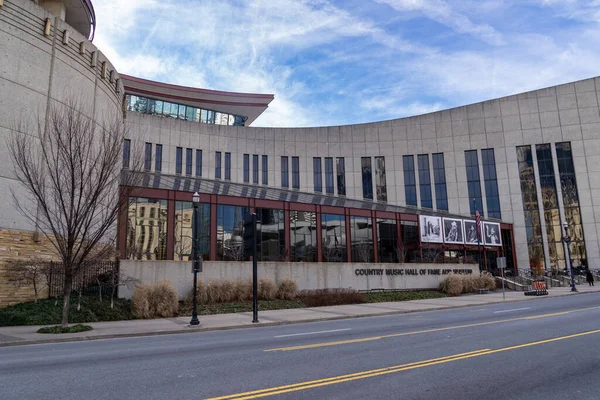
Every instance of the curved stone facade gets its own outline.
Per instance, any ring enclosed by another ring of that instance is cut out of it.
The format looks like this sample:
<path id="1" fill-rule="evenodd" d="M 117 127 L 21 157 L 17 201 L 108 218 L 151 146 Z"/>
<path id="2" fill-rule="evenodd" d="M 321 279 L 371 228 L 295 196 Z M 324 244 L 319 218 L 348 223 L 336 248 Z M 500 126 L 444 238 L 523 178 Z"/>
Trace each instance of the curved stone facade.
<path id="1" fill-rule="evenodd" d="M 32 130 L 39 120 L 43 123 L 49 107 L 73 99 L 82 103 L 92 118 L 98 122 L 116 113 L 120 113 L 124 94 L 124 88 L 118 73 L 107 58 L 84 36 L 53 14 L 31 0 L 5 0 L 0 8 L 0 101 L 0 203 L 4 205 L 0 210 L 0 228 L 23 230 L 32 230 L 32 225 L 18 213 L 13 205 L 10 190 L 15 190 L 19 198 L 26 202 L 29 197 L 17 184 L 14 179 L 6 141 L 11 137 L 11 131 L 23 121 Z"/>

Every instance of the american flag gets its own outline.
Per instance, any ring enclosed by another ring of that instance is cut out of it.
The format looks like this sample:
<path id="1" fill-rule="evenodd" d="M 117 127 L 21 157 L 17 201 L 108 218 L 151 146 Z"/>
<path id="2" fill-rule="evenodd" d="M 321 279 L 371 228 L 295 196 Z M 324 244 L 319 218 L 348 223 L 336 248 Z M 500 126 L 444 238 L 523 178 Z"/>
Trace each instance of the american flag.
<path id="1" fill-rule="evenodd" d="M 477 231 L 479 238 L 481 235 L 481 216 L 478 210 L 477 210 L 475 214 L 476 217 Z"/>

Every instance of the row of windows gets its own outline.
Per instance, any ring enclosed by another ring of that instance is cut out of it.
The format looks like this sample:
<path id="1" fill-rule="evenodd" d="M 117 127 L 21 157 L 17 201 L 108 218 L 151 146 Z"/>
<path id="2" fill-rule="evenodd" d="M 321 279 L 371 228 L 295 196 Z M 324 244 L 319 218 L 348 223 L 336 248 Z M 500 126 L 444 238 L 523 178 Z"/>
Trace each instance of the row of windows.
<path id="1" fill-rule="evenodd" d="M 216 111 L 202 109 L 194 107 L 133 95 L 126 95 L 125 101 L 127 110 L 141 113 L 190 121 L 221 125 L 244 126 L 246 118 L 242 116 L 233 115 Z"/>
<path id="2" fill-rule="evenodd" d="M 481 151 L 484 182 L 486 193 L 486 197 L 487 213 L 488 217 L 500 219 L 501 215 L 499 195 L 495 162 L 494 149 L 485 149 Z M 465 151 L 465 161 L 467 180 L 469 198 L 473 200 L 470 204 L 471 215 L 475 215 L 477 211 L 483 212 L 483 197 L 482 193 L 479 166 L 479 162 L 477 150 Z"/>
<path id="3" fill-rule="evenodd" d="M 387 202 L 387 189 L 385 163 L 385 157 L 379 156 L 375 158 L 375 187 L 378 201 Z M 361 172 L 362 178 L 363 198 L 372 200 L 374 199 L 373 192 L 372 162 L 371 157 L 361 157 Z"/>
<path id="4" fill-rule="evenodd" d="M 334 158 L 330 157 L 325 157 L 325 192 L 328 194 L 334 194 Z M 345 165 L 344 158 L 338 157 L 336 161 L 337 172 L 336 176 L 338 195 L 345 196 L 346 192 L 345 185 Z M 321 163 L 322 159 L 316 156 L 313 160 L 313 170 L 314 192 L 323 192 L 322 177 L 322 167 Z"/>
<path id="5" fill-rule="evenodd" d="M 289 156 L 281 156 L 281 186 L 284 188 L 289 188 Z M 300 178 L 299 157 L 292 157 L 292 189 L 300 189 Z"/>
<path id="6" fill-rule="evenodd" d="M 416 172 L 418 172 L 419 180 L 419 189 L 421 204 L 421 208 L 433 208 L 433 199 L 429 155 L 427 154 L 417 155 L 417 170 L 415 170 L 414 155 L 407 155 L 403 156 L 403 165 L 406 205 L 417 206 L 417 195 Z M 448 211 L 448 204 L 444 157 L 443 153 L 432 154 L 432 161 L 436 202 L 436 209 Z"/>
<path id="7" fill-rule="evenodd" d="M 252 183 L 259 184 L 259 155 L 252 155 Z M 246 184 L 250 182 L 250 154 L 243 154 L 243 179 Z M 262 155 L 262 185 L 268 185 L 268 155 Z"/>

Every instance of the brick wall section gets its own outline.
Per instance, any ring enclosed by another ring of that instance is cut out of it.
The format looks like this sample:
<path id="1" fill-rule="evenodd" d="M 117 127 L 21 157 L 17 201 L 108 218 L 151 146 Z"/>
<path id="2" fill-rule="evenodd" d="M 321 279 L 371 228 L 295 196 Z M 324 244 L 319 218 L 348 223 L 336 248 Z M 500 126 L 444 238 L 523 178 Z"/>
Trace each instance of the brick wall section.
<path id="1" fill-rule="evenodd" d="M 14 230 L 0 229 L 0 308 L 22 302 L 31 301 L 34 299 L 34 291 L 32 285 L 21 282 L 11 282 L 10 276 L 5 264 L 7 260 L 15 259 L 20 260 L 34 259 L 53 260 L 57 260 L 56 252 L 47 239 L 42 236 L 36 244 L 33 232 Z M 40 294 L 40 298 L 47 297 L 47 289 L 43 289 Z"/>

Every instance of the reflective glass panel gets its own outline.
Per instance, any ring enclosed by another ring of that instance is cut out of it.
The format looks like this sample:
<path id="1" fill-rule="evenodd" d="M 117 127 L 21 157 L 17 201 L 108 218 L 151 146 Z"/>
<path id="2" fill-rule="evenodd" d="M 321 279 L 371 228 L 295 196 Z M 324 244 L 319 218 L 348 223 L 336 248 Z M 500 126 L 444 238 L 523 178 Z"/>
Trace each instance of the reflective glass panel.
<path id="1" fill-rule="evenodd" d="M 313 171 L 314 191 L 317 192 L 322 192 L 322 177 L 321 162 L 321 158 L 316 157 L 314 158 L 313 159 Z"/>
<path id="2" fill-rule="evenodd" d="M 345 221 L 345 215 L 321 214 L 322 224 L 322 257 L 324 262 L 346 262 L 347 260 L 346 238 Z"/>
<path id="3" fill-rule="evenodd" d="M 381 156 L 379 157 L 375 157 L 375 173 L 376 185 L 377 201 L 383 202 L 387 202 L 387 185 L 386 176 L 385 157 Z"/>
<path id="4" fill-rule="evenodd" d="M 329 194 L 334 194 L 334 177 L 333 162 L 333 158 L 325 158 L 325 179 L 326 193 Z"/>
<path id="5" fill-rule="evenodd" d="M 436 209 L 441 210 L 448 211 L 448 205 L 447 190 L 445 172 L 444 154 L 442 153 L 432 154 L 432 160 L 434 176 L 435 191 L 436 201 Z"/>
<path id="6" fill-rule="evenodd" d="M 363 199 L 373 199 L 373 187 L 372 174 L 371 157 L 362 157 L 361 160 L 362 182 L 363 192 Z"/>
<path id="7" fill-rule="evenodd" d="M 174 227 L 175 231 L 174 240 L 174 256 L 175 260 L 190 261 L 192 256 L 193 222 L 193 202 L 175 201 L 175 220 Z M 197 246 L 203 260 L 209 260 L 210 242 L 210 204 L 200 203 L 197 208 L 197 213 L 196 217 L 198 230 L 198 237 Z"/>
<path id="8" fill-rule="evenodd" d="M 130 198 L 130 202 L 128 212 L 127 237 L 127 259 L 146 260 L 165 260 L 167 248 L 167 200 L 163 200 L 144 198 Z"/>
<path id="9" fill-rule="evenodd" d="M 337 183 L 338 195 L 343 196 L 347 195 L 346 194 L 345 181 L 345 162 L 344 158 L 337 158 Z"/>
<path id="10" fill-rule="evenodd" d="M 431 183 L 429 163 L 429 157 L 427 154 L 418 155 L 417 159 L 418 163 L 419 182 L 421 207 L 426 208 L 433 208 L 432 194 L 431 189 Z"/>
<path id="11" fill-rule="evenodd" d="M 397 225 L 395 220 L 391 219 L 377 219 L 377 234 L 379 258 L 379 262 L 386 263 L 393 263 L 398 262 L 398 246 Z"/>
<path id="12" fill-rule="evenodd" d="M 350 219 L 351 243 L 352 249 L 352 261 L 355 262 L 365 262 L 363 263 L 373 262 L 373 256 L 374 252 L 373 243 L 373 234 L 372 219 L 368 217 L 351 216 Z"/>
<path id="13" fill-rule="evenodd" d="M 284 218 L 284 211 L 276 209 L 257 208 L 257 229 L 258 233 L 257 242 L 257 253 L 260 261 L 281 261 L 285 260 L 285 241 Z"/>
<path id="14" fill-rule="evenodd" d="M 317 214 L 312 212 L 292 211 L 290 213 L 290 257 L 291 261 L 317 262 Z"/>
<path id="15" fill-rule="evenodd" d="M 223 205 L 218 205 L 217 210 L 217 260 L 226 261 L 242 261 L 247 259 L 244 257 L 243 234 L 243 215 L 248 212 L 248 208 L 244 207 Z"/>
<path id="16" fill-rule="evenodd" d="M 467 182 L 471 215 L 475 215 L 476 211 L 483 213 L 483 208 L 480 178 L 478 160 L 477 150 L 471 150 L 469 151 L 465 151 L 465 161 L 467 177 Z"/>
<path id="17" fill-rule="evenodd" d="M 250 169 L 249 171 L 250 165 L 250 155 L 248 154 L 244 154 L 243 157 L 243 180 L 245 183 L 249 183 L 250 177 Z"/>
<path id="18" fill-rule="evenodd" d="M 410 155 L 404 155 L 403 158 L 403 165 L 404 177 L 405 193 L 406 205 L 417 206 L 417 202 L 416 181 L 415 175 L 414 156 Z"/>

